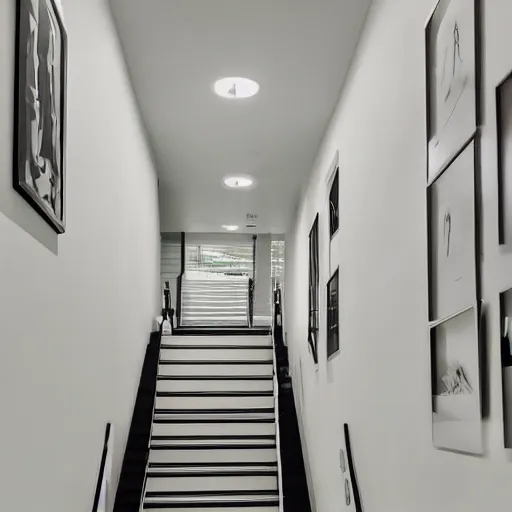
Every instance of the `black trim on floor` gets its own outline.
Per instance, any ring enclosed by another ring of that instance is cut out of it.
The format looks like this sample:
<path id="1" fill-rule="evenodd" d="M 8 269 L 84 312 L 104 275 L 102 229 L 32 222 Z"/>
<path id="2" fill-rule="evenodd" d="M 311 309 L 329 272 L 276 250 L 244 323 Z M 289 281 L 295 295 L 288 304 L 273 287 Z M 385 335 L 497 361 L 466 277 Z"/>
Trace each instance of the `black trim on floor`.
<path id="1" fill-rule="evenodd" d="M 167 380 L 175 381 L 173 380 L 184 381 L 209 381 L 207 380 L 216 381 L 271 381 L 274 379 L 273 375 L 245 375 L 235 376 L 231 375 L 227 376 L 221 375 L 218 376 L 214 375 L 192 376 L 193 375 L 177 375 L 173 376 L 159 375 L 156 379 L 160 381 Z"/>
<path id="2" fill-rule="evenodd" d="M 214 327 L 180 327 L 175 330 L 175 335 L 180 336 L 200 336 L 204 335 L 221 336 L 267 336 L 271 334 L 271 328 L 251 328 L 245 327 L 221 328 L 213 326 Z"/>
<path id="3" fill-rule="evenodd" d="M 272 350 L 272 345 L 173 345 L 163 344 L 161 347 L 162 350 L 190 350 L 188 349 L 197 350 L 229 350 L 233 349 L 238 350 Z"/>
<path id="4" fill-rule="evenodd" d="M 273 365 L 273 360 L 254 360 L 256 361 L 248 360 L 160 360 L 159 363 L 161 365 L 216 365 L 214 366 L 223 365 L 242 365 L 246 366 L 251 365 Z"/>
<path id="5" fill-rule="evenodd" d="M 149 469 L 164 468 L 190 468 L 213 467 L 277 467 L 279 462 L 275 461 L 271 461 L 259 462 L 252 461 L 248 462 L 173 462 L 149 462 Z"/>
<path id="6" fill-rule="evenodd" d="M 170 391 L 158 391 L 156 395 L 157 398 L 170 397 L 211 397 L 215 398 L 238 397 L 274 397 L 274 391 Z"/>
<path id="7" fill-rule="evenodd" d="M 196 490 L 188 491 L 166 491 L 162 492 L 156 491 L 150 491 L 146 492 L 146 498 L 163 498 L 167 497 L 194 496 L 231 496 L 229 497 L 238 496 L 273 496 L 278 497 L 279 495 L 278 490 L 274 489 L 268 490 L 223 490 L 201 491 Z"/>
<path id="8" fill-rule="evenodd" d="M 228 419 L 224 418 L 200 419 L 196 418 L 186 418 L 188 419 L 180 418 L 171 419 L 165 418 L 159 418 L 155 417 L 153 422 L 159 424 L 247 424 L 254 423 L 275 424 L 276 422 L 275 418 L 232 418 Z"/>
<path id="9" fill-rule="evenodd" d="M 279 500 L 267 501 L 260 501 L 255 500 L 253 501 L 244 501 L 236 502 L 238 501 L 222 502 L 211 502 L 165 503 L 144 503 L 143 510 L 158 509 L 197 508 L 195 509 L 214 508 L 222 509 L 239 507 L 237 508 L 275 507 L 279 507 Z"/>
<path id="10" fill-rule="evenodd" d="M 251 450 L 276 449 L 276 443 L 271 444 L 216 444 L 208 445 L 192 444 L 188 445 L 184 444 L 180 445 L 165 445 L 151 444 L 150 450 L 157 451 L 183 451 L 187 450 L 192 451 L 207 450 L 205 451 L 216 450 L 231 450 L 235 449 L 240 450 Z"/>
<path id="11" fill-rule="evenodd" d="M 156 435 L 151 437 L 151 441 L 168 441 L 191 440 L 259 440 L 275 440 L 275 435 L 192 435 L 188 436 L 184 435 Z"/>
<path id="12" fill-rule="evenodd" d="M 255 413 L 270 414 L 274 414 L 274 408 L 226 408 L 222 409 L 155 409 L 155 415 L 160 414 L 189 414 L 193 415 L 198 414 L 251 414 Z"/>

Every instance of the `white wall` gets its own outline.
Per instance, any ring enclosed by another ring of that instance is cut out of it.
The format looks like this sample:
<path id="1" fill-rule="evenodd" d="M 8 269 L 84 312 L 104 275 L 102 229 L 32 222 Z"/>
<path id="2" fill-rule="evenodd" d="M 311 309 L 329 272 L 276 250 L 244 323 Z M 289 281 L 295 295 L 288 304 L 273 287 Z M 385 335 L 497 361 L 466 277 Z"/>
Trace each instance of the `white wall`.
<path id="1" fill-rule="evenodd" d="M 254 304 L 254 325 L 269 325 L 271 322 L 271 235 L 258 235 L 256 243 L 256 274 Z"/>
<path id="2" fill-rule="evenodd" d="M 12 188 L 12 136 L 15 0 L 0 0 L 0 235 L 0 402 L 3 414 L 0 429 L 0 492 L 3 510 L 69 512 L 87 512 L 91 510 L 106 422 L 115 423 L 114 481 L 116 485 L 152 319 L 159 306 L 159 228 L 157 182 L 106 1 L 100 0 L 62 0 L 69 36 L 67 199 L 67 233 L 58 237 Z"/>
<path id="3" fill-rule="evenodd" d="M 484 425 L 486 456 L 477 458 L 434 450 L 431 439 L 429 352 L 427 321 L 426 199 L 424 25 L 433 6 L 433 0 L 375 0 L 348 79 L 312 172 L 311 178 L 297 212 L 296 224 L 287 237 L 286 327 L 293 368 L 295 393 L 300 405 L 310 473 L 318 512 L 339 511 L 344 500 L 338 453 L 343 421 L 350 424 L 355 461 L 365 512 L 430 512 L 504 510 L 510 507 L 511 453 L 503 450 L 498 305 L 498 292 L 512 286 L 512 254 L 499 253 L 498 244 L 497 211 L 497 171 L 494 87 L 512 68 L 512 31 L 508 28 L 512 17 L 512 3 L 508 0 L 483 1 L 484 71 L 483 182 L 483 297 L 488 307 L 488 330 L 490 414 Z M 320 230 L 327 230 L 327 217 L 324 212 L 326 174 L 336 150 L 340 150 L 340 232 L 334 242 L 332 270 L 340 264 L 341 312 L 341 354 L 328 366 L 326 362 L 325 331 L 325 287 L 327 280 L 325 244 L 321 249 L 321 318 L 320 364 L 316 370 L 307 348 L 308 233 L 316 212 L 321 211 Z"/>

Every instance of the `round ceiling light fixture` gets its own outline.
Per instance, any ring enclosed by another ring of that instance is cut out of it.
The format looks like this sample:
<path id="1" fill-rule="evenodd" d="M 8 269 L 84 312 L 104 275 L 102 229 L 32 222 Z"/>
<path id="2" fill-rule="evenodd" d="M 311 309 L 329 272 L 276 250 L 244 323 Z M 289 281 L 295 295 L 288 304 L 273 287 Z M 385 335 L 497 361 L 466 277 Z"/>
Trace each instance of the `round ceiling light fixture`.
<path id="1" fill-rule="evenodd" d="M 216 81 L 214 85 L 214 90 L 217 95 L 224 98 L 233 99 L 242 99 L 249 98 L 255 95 L 259 92 L 260 87 L 258 83 L 250 79 L 241 77 L 227 77 Z"/>
<path id="2" fill-rule="evenodd" d="M 223 178 L 223 182 L 224 186 L 230 189 L 243 189 L 247 190 L 253 188 L 256 184 L 255 180 L 252 176 L 246 175 L 228 175 Z"/>
<path id="3" fill-rule="evenodd" d="M 230 232 L 237 231 L 239 228 L 239 226 L 233 225 L 223 225 L 222 228 L 228 231 L 232 231 Z"/>

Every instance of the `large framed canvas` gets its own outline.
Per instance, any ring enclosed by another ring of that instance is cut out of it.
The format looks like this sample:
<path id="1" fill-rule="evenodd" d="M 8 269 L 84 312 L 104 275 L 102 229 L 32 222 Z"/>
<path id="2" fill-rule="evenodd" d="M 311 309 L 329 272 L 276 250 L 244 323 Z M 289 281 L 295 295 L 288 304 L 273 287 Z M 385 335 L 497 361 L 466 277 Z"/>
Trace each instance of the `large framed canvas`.
<path id="1" fill-rule="evenodd" d="M 327 283 L 327 355 L 328 359 L 338 353 L 340 349 L 339 328 L 339 267 Z"/>
<path id="2" fill-rule="evenodd" d="M 512 72 L 498 86 L 496 90 L 496 96 L 498 155 L 498 183 L 499 187 L 498 194 L 499 216 L 499 241 L 501 245 L 508 245 L 512 244 Z"/>
<path id="3" fill-rule="evenodd" d="M 451 160 L 454 156 L 475 134 L 479 122 L 478 101 L 479 76 L 478 71 L 478 0 L 439 0 L 426 26 L 427 121 L 428 153 L 428 181 L 431 182 Z"/>
<path id="4" fill-rule="evenodd" d="M 38 212 L 52 227 L 58 233 L 65 232 L 65 166 L 67 35 L 58 8 L 53 0 L 17 0 L 17 22 L 15 69 L 13 186 Z"/>
<path id="5" fill-rule="evenodd" d="M 458 157 L 454 161 L 431 185 L 428 190 L 429 274 L 429 309 L 430 321 L 439 321 L 476 304 L 477 298 L 477 261 L 475 187 L 475 142 L 471 141 Z"/>
<path id="6" fill-rule="evenodd" d="M 318 364 L 318 347 L 319 325 L 319 216 L 317 213 L 309 235 L 309 290 L 308 297 L 309 301 L 308 310 L 308 343 L 313 356 L 314 362 Z"/>
<path id="7" fill-rule="evenodd" d="M 473 307 L 436 325 L 431 330 L 432 409 L 432 431 L 434 447 L 462 453 L 481 454 L 483 449 L 482 426 L 480 355 L 479 330 L 479 315 L 477 307 Z"/>

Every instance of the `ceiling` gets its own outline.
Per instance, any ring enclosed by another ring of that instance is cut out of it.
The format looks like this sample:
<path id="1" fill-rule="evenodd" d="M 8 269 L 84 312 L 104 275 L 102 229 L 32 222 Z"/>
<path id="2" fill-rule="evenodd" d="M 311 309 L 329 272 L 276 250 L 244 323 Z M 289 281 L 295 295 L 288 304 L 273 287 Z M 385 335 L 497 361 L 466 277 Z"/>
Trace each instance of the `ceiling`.
<path id="1" fill-rule="evenodd" d="M 293 214 L 301 186 L 310 171 L 321 140 L 339 95 L 371 0 L 110 0 L 113 10 L 128 68 L 160 177 L 161 231 L 215 232 L 222 231 L 221 225 L 239 225 L 245 232 L 246 214 L 258 215 L 256 232 L 284 233 Z M 243 76 L 257 81 L 261 85 L 260 93 L 253 98 L 233 101 L 219 98 L 213 94 L 213 81 L 226 76 Z M 222 186 L 222 177 L 233 173 L 250 174 L 257 178 L 258 186 L 250 192 L 227 190 Z"/>

